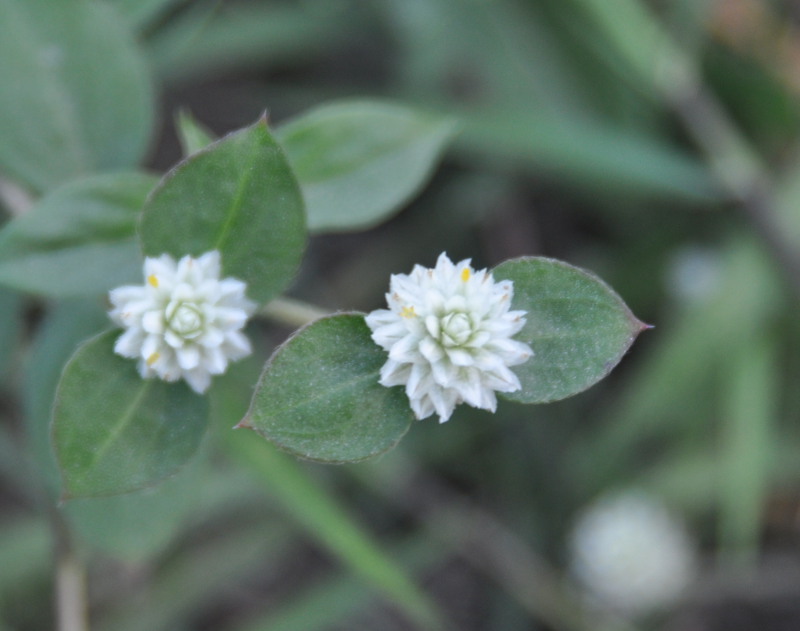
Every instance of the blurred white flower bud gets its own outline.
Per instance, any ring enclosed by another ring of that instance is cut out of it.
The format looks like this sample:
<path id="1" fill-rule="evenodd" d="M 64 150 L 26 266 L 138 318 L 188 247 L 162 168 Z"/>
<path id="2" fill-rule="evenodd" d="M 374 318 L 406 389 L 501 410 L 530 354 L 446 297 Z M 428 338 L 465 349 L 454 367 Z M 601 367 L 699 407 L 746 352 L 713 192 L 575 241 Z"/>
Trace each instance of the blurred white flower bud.
<path id="1" fill-rule="evenodd" d="M 673 602 L 694 578 L 696 567 L 694 548 L 682 524 L 671 515 L 658 499 L 639 491 L 627 491 L 601 498 L 584 511 L 577 521 L 570 538 L 571 570 L 598 605 L 631 616 L 667 606 Z"/>

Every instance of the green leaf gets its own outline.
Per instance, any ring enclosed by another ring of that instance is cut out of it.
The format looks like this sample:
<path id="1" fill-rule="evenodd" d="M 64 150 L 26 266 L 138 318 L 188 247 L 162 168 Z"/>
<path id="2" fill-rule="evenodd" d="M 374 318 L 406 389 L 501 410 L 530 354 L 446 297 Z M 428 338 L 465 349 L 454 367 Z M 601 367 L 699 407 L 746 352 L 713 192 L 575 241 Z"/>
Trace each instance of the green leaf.
<path id="1" fill-rule="evenodd" d="M 299 179 L 306 202 L 310 230 L 317 232 L 344 231 L 371 227 L 383 221 L 418 192 L 429 178 L 444 148 L 454 135 L 457 126 L 453 119 L 427 114 L 394 104 L 365 101 L 351 101 L 322 106 L 280 128 L 277 134 Z"/>
<path id="2" fill-rule="evenodd" d="M 461 114 L 465 127 L 459 146 L 476 158 L 495 164 L 500 160 L 514 168 L 529 166 L 555 175 L 588 190 L 634 195 L 649 199 L 655 196 L 692 203 L 713 201 L 720 197 L 720 191 L 711 174 L 702 161 L 662 139 L 601 120 L 586 121 L 563 113 L 531 108 L 520 109 L 515 106 Z"/>
<path id="3" fill-rule="evenodd" d="M 112 9 L 102 3 L 85 0 L 54 2 L 47 0 L 0 0 L 0 84 L 6 87 L 0 93 L 0 170 L 36 191 L 43 191 L 74 177 L 96 171 L 131 167 L 139 162 L 147 146 L 153 122 L 153 97 L 151 83 L 143 61 L 131 37 Z"/>
<path id="4" fill-rule="evenodd" d="M 405 394 L 400 388 L 384 388 L 378 382 L 380 369 L 385 360 L 385 354 L 371 339 L 369 330 L 361 314 L 340 314 L 320 319 L 301 329 L 278 349 L 267 364 L 254 393 L 250 408 L 240 426 L 252 428 L 283 449 L 301 457 L 324 462 L 354 462 L 374 456 L 392 448 L 407 431 L 413 419 Z"/>
<path id="5" fill-rule="evenodd" d="M 279 567 L 288 550 L 292 550 L 293 534 L 281 524 L 269 519 L 261 519 L 254 523 L 250 519 L 243 521 L 238 514 L 220 533 L 213 529 L 208 529 L 176 554 L 171 554 L 156 567 L 151 567 L 148 579 L 117 592 L 98 613 L 96 624 L 93 619 L 92 630 L 99 631 L 188 631 L 187 621 L 195 619 L 199 610 L 226 602 L 226 595 L 249 592 L 251 582 L 263 576 L 264 569 Z"/>
<path id="6" fill-rule="evenodd" d="M 175 536 L 181 524 L 195 505 L 195 500 L 201 489 L 204 469 L 196 459 L 176 475 L 155 487 L 112 497 L 93 497 L 69 501 L 62 508 L 68 519 L 71 531 L 88 545 L 124 560 L 132 562 L 140 562 L 152 557 L 166 547 Z"/>
<path id="7" fill-rule="evenodd" d="M 229 135 L 185 160 L 167 174 L 152 194 L 144 208 L 140 229 L 141 242 L 146 256 L 157 256 L 165 252 L 177 258 L 187 254 L 198 255 L 211 250 L 220 250 L 224 275 L 238 278 L 248 284 L 248 297 L 264 303 L 281 292 L 290 282 L 299 264 L 305 245 L 304 205 L 298 185 L 281 149 L 269 133 L 265 118 L 254 125 Z"/>
<path id="8" fill-rule="evenodd" d="M 424 625 L 437 617 L 434 606 L 420 589 L 416 587 L 400 565 L 394 562 L 349 515 L 345 507 L 324 490 L 306 469 L 262 440 L 254 440 L 250 433 L 230 432 L 231 425 L 247 411 L 247 401 L 259 376 L 263 362 L 257 355 L 266 345 L 255 342 L 253 356 L 236 363 L 221 377 L 210 394 L 212 416 L 214 429 L 232 457 L 243 465 L 268 495 L 276 499 L 290 516 L 306 529 L 310 535 L 356 575 L 382 592 L 413 619 Z"/>
<path id="9" fill-rule="evenodd" d="M 228 446 L 231 453 L 238 461 L 246 465 L 281 503 L 290 515 L 316 539 L 341 560 L 344 565 L 366 581 L 368 585 L 382 592 L 423 629 L 441 629 L 439 612 L 425 592 L 419 589 L 400 566 L 390 558 L 329 494 L 322 489 L 300 464 L 262 441 L 255 441 L 247 434 L 228 432 Z M 343 316 L 350 319 L 357 316 Z"/>
<path id="10" fill-rule="evenodd" d="M 186 157 L 199 151 L 212 143 L 215 139 L 213 134 L 203 126 L 186 110 L 180 110 L 176 117 L 176 127 L 183 152 Z"/>
<path id="11" fill-rule="evenodd" d="M 148 36 L 147 43 L 150 65 L 166 85 L 192 80 L 205 80 L 231 70 L 241 72 L 245 67 L 261 71 L 274 65 L 295 64 L 302 60 L 315 59 L 321 54 L 328 55 L 335 40 L 342 40 L 342 28 L 350 26 L 352 21 L 350 12 L 337 10 L 334 3 L 275 3 L 269 2 L 247 3 L 185 2 L 179 1 L 182 7 Z"/>
<path id="12" fill-rule="evenodd" d="M 142 31 L 181 0 L 108 0 L 111 4 L 115 5 L 119 13 L 126 17 L 138 30 Z"/>
<path id="13" fill-rule="evenodd" d="M 593 274 L 556 260 L 532 257 L 508 260 L 493 269 L 495 280 L 511 280 L 514 284 L 513 308 L 527 311 L 526 324 L 515 338 L 530 345 L 535 355 L 514 370 L 523 385 L 520 391 L 502 396 L 524 403 L 540 403 L 563 399 L 586 389 L 607 375 L 620 360 L 645 325 L 635 318 L 623 301 L 611 288 Z"/>
<path id="14" fill-rule="evenodd" d="M 0 232 L 0 283 L 17 289 L 56 297 L 103 292 L 120 285 L 141 280 L 141 255 L 135 239 L 135 229 L 140 209 L 157 179 L 144 173 L 129 172 L 95 176 L 70 183 L 53 191 L 28 212 L 8 222 Z"/>
<path id="15" fill-rule="evenodd" d="M 147 487 L 175 473 L 196 452 L 208 420 L 207 400 L 193 393 L 185 384 L 142 379 L 137 372 L 135 361 L 115 355 L 112 348 L 119 331 L 104 332 L 81 346 L 65 367 L 57 390 L 54 408 L 53 436 L 63 481 L 65 499 L 118 494 Z"/>
<path id="16" fill-rule="evenodd" d="M 108 327 L 109 321 L 107 314 L 97 303 L 83 299 L 73 299 L 56 304 L 45 316 L 30 347 L 23 375 L 22 397 L 28 453 L 38 478 L 37 483 L 42 484 L 53 500 L 57 498 L 60 491 L 60 477 L 51 439 L 51 420 L 54 397 L 62 370 L 81 342 Z"/>
<path id="17" fill-rule="evenodd" d="M 729 349 L 725 390 L 721 444 L 722 448 L 721 460 L 722 468 L 720 495 L 719 538 L 723 560 L 752 569 L 757 560 L 763 526 L 762 520 L 777 454 L 777 430 L 780 371 L 774 342 L 755 332 L 751 337 L 739 340 L 738 348 Z"/>

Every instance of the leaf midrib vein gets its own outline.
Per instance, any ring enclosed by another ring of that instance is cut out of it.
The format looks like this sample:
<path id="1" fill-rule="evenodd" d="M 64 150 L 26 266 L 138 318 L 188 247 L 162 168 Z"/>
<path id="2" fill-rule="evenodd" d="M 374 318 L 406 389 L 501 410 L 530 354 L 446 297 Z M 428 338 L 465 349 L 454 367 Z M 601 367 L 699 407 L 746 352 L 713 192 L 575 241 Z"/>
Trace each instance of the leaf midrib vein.
<path id="1" fill-rule="evenodd" d="M 109 433 L 106 438 L 94 452 L 88 469 L 94 468 L 98 462 L 113 443 L 122 433 L 132 419 L 142 400 L 152 385 L 152 381 L 144 380 L 136 395 L 121 416 L 119 420 Z"/>
<path id="2" fill-rule="evenodd" d="M 242 175 L 239 180 L 237 187 L 237 192 L 226 212 L 226 217 L 213 249 L 221 251 L 221 247 L 227 238 L 232 225 L 242 206 L 242 202 L 244 197 L 244 192 L 253 176 L 254 168 L 251 161 L 249 169 L 244 170 Z"/>

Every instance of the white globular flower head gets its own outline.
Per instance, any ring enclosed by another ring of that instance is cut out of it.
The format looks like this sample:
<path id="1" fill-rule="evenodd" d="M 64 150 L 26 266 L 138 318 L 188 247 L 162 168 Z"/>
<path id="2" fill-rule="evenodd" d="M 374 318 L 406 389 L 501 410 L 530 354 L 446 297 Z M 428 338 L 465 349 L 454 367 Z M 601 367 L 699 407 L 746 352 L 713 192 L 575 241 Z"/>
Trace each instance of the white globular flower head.
<path id="1" fill-rule="evenodd" d="M 167 254 L 144 260 L 144 285 L 118 287 L 110 292 L 110 300 L 113 307 L 109 314 L 112 320 L 126 329 L 116 342 L 114 349 L 117 354 L 138 360 L 138 369 L 143 378 L 157 377 L 167 381 L 176 381 L 183 378 L 194 391 L 202 394 L 209 387 L 212 375 L 224 374 L 229 362 L 250 355 L 251 349 L 249 341 L 242 330 L 257 305 L 245 297 L 246 283 L 234 278 L 220 278 L 221 268 L 220 253 L 214 250 L 197 257 L 186 255 L 177 262 Z"/>
<path id="2" fill-rule="evenodd" d="M 671 604 L 693 579 L 696 569 L 694 548 L 684 527 L 658 499 L 641 491 L 629 490 L 601 498 L 589 507 L 579 518 L 571 534 L 570 545 L 572 572 L 584 587 L 595 604 L 631 616 L 635 616 Z"/>
<path id="3" fill-rule="evenodd" d="M 510 310 L 514 284 L 507 280 L 496 282 L 487 270 L 474 271 L 468 259 L 455 264 L 443 252 L 432 269 L 416 265 L 410 274 L 392 275 L 386 297 L 389 308 L 374 311 L 366 316 L 366 322 L 372 332 L 372 339 L 390 354 L 380 373 L 380 383 L 387 387 L 403 385 L 416 418 L 421 420 L 437 412 L 442 423 L 449 419 L 456 405 L 463 402 L 474 407 L 496 411 L 496 392 L 514 392 L 521 388 L 518 377 L 508 368 L 526 361 L 534 354 L 529 346 L 512 338 L 525 324 L 524 311 Z"/>

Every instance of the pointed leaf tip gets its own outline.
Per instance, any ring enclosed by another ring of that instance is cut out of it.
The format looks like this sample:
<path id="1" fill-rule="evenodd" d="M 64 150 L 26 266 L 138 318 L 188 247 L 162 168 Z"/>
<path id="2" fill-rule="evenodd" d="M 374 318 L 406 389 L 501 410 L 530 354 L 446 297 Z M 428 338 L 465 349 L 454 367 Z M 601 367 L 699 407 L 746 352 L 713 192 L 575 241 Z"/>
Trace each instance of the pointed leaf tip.
<path id="1" fill-rule="evenodd" d="M 541 403 L 563 399 L 585 390 L 606 376 L 619 362 L 641 332 L 652 327 L 637 319 L 620 297 L 603 281 L 591 273 L 560 261 L 537 257 L 525 257 L 504 262 L 492 271 L 496 280 L 511 280 L 514 284 L 513 308 L 527 311 L 525 326 L 515 338 L 528 344 L 535 354 L 528 361 L 514 369 L 522 385 L 521 391 L 502 396 L 524 403 Z"/>
<path id="2" fill-rule="evenodd" d="M 199 255 L 217 249 L 221 254 L 223 274 L 246 282 L 248 297 L 263 304 L 280 293 L 291 281 L 299 266 L 306 243 L 304 200 L 294 175 L 281 149 L 269 132 L 263 118 L 252 126 L 232 133 L 183 161 L 165 176 L 150 196 L 142 212 L 139 234 L 145 256 L 157 256 L 166 252 L 177 259 L 187 254 Z"/>

